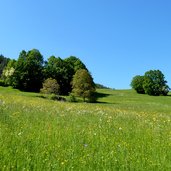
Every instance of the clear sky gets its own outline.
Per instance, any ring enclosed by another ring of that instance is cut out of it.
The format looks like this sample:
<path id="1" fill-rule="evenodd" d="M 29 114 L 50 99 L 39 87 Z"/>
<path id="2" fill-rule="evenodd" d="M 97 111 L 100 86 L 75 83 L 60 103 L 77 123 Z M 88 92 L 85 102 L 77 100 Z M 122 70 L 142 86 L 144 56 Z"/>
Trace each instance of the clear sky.
<path id="1" fill-rule="evenodd" d="M 81 59 L 86 65 L 90 71 L 96 83 L 100 83 L 109 87 L 119 89 L 125 89 L 130 88 L 130 83 L 133 76 L 138 75 L 143 75 L 145 71 L 152 69 L 158 69 L 162 71 L 171 88 L 171 0 L 0 0 L 0 53 L 7 57 L 13 58 L 17 59 L 21 50 L 30 50 L 34 48 L 38 49 L 44 57 L 46 59 L 53 55 L 57 57 L 65 58 L 73 55 Z"/>

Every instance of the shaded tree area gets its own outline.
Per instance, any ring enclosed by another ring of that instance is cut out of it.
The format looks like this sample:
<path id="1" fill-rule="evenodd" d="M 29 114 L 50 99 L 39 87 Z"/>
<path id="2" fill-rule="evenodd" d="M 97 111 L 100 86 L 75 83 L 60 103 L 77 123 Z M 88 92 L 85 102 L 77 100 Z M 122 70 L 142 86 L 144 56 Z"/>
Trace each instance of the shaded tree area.
<path id="1" fill-rule="evenodd" d="M 38 92 L 42 86 L 43 78 L 43 57 L 39 51 L 35 49 L 34 49 L 27 52 L 23 50 L 20 54 L 17 62 L 16 63 L 15 69 L 12 78 L 12 86 L 15 88 L 25 91 L 29 91 Z"/>
<path id="2" fill-rule="evenodd" d="M 46 63 L 44 69 L 44 74 L 46 79 L 49 78 L 51 78 L 56 79 L 59 84 L 60 88 L 60 94 L 64 95 L 68 95 L 72 90 L 72 87 L 71 82 L 73 77 L 77 70 L 81 69 L 85 69 L 87 70 L 86 66 L 83 63 L 79 58 L 72 56 L 65 59 L 64 60 L 59 57 L 51 56 Z"/>
<path id="3" fill-rule="evenodd" d="M 133 77 L 131 84 L 132 88 L 136 90 L 137 92 L 138 93 L 151 95 L 155 96 L 164 95 L 164 96 L 168 94 L 170 88 L 169 87 L 167 84 L 167 82 L 163 73 L 159 70 L 150 70 L 145 73 L 144 76 L 136 75 L 138 76 Z"/>
<path id="4" fill-rule="evenodd" d="M 2 74 L 4 69 L 7 65 L 10 60 L 9 58 L 5 57 L 1 54 L 0 57 L 0 77 Z"/>
<path id="5" fill-rule="evenodd" d="M 78 58 L 74 56 L 71 56 L 67 58 L 63 59 L 59 57 L 52 56 L 47 59 L 47 61 L 44 61 L 42 54 L 37 49 L 33 49 L 29 51 L 22 50 L 19 55 L 18 60 L 10 60 L 7 62 L 5 64 L 2 68 L 2 72 L 1 77 L 5 84 L 21 90 L 23 91 L 38 92 L 41 90 L 48 90 L 50 93 L 52 90 L 58 94 L 63 95 L 68 95 L 72 90 L 72 83 L 71 83 L 74 75 L 75 75 L 78 70 L 83 69 L 88 72 L 89 72 L 87 68 L 83 62 Z M 53 90 L 56 89 L 53 87 L 57 87 L 57 90 Z M 50 84 L 54 84 L 51 87 Z"/>

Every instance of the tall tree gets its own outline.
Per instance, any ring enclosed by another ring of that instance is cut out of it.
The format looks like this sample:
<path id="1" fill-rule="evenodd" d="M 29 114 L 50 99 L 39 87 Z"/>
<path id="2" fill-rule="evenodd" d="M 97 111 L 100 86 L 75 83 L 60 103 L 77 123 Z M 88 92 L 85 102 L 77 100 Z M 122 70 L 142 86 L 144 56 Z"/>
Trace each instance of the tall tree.
<path id="1" fill-rule="evenodd" d="M 73 95 L 74 93 L 77 97 L 78 96 L 82 97 L 84 102 L 85 102 L 86 98 L 90 101 L 94 96 L 95 90 L 95 82 L 94 84 L 93 79 L 91 75 L 87 70 L 83 69 L 79 69 L 75 74 L 73 78 L 72 85 L 73 91 L 72 89 Z"/>
<path id="2" fill-rule="evenodd" d="M 145 73 L 143 87 L 145 91 L 145 93 L 149 94 L 150 95 L 156 95 L 154 96 L 163 95 L 167 95 L 169 91 L 169 86 L 167 85 L 167 81 L 166 81 L 163 73 L 159 70 L 150 70 Z"/>
<path id="3" fill-rule="evenodd" d="M 38 92 L 42 86 L 43 78 L 43 57 L 40 52 L 36 49 L 35 49 L 28 51 L 29 52 L 23 51 L 21 52 L 18 60 L 16 66 L 14 73 L 14 78 L 13 87 L 21 89 L 21 90 Z"/>
<path id="4" fill-rule="evenodd" d="M 1 76 L 3 72 L 3 71 L 7 65 L 10 59 L 5 57 L 2 55 L 0 55 L 0 78 Z"/>

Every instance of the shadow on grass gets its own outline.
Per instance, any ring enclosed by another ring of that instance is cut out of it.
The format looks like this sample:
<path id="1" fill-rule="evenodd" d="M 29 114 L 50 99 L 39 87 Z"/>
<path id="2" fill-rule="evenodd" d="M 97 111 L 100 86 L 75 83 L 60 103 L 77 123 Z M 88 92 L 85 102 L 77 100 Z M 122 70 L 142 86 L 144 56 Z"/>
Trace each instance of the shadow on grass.
<path id="1" fill-rule="evenodd" d="M 95 96 L 97 99 L 98 100 L 94 103 L 105 104 L 115 104 L 111 102 L 99 101 L 101 97 L 102 98 L 110 96 L 110 94 L 105 93 L 101 93 L 97 92 L 96 91 Z"/>
<path id="2" fill-rule="evenodd" d="M 36 96 L 32 96 L 35 97 L 45 99 L 46 99 L 48 98 L 42 95 L 38 95 Z"/>
<path id="3" fill-rule="evenodd" d="M 103 93 L 95 92 L 95 99 L 96 97 L 97 101 L 91 103 L 100 104 L 114 104 L 116 103 L 109 102 L 101 101 L 100 102 L 101 98 L 107 97 L 111 94 Z M 33 97 L 45 99 L 50 99 L 46 96 L 42 95 L 37 95 Z M 78 101 L 75 103 L 80 103 Z M 59 101 L 61 101 L 60 99 Z"/>
<path id="4" fill-rule="evenodd" d="M 95 92 L 95 97 L 97 98 L 101 98 L 109 96 L 111 94 L 103 93 Z"/>

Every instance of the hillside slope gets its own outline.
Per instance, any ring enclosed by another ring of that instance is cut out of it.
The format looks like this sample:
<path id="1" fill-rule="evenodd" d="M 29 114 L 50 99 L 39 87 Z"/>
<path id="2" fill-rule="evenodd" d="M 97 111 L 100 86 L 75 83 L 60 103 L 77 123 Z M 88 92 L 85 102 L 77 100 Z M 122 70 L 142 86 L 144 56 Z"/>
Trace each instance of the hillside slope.
<path id="1" fill-rule="evenodd" d="M 122 171 L 129 170 L 153 170 L 157 171 L 162 170 L 171 171 L 171 141 L 171 109 L 170 105 L 171 101 L 171 97 L 152 97 L 145 95 L 139 95 L 131 90 L 98 90 L 99 102 L 95 104 L 81 103 L 73 103 L 53 101 L 42 97 L 40 94 L 22 92 L 9 88 L 0 87 L 0 166 L 0 170 L 34 170 L 39 171 L 62 170 L 74 170 L 72 171 L 83 170 L 118 170 Z"/>

